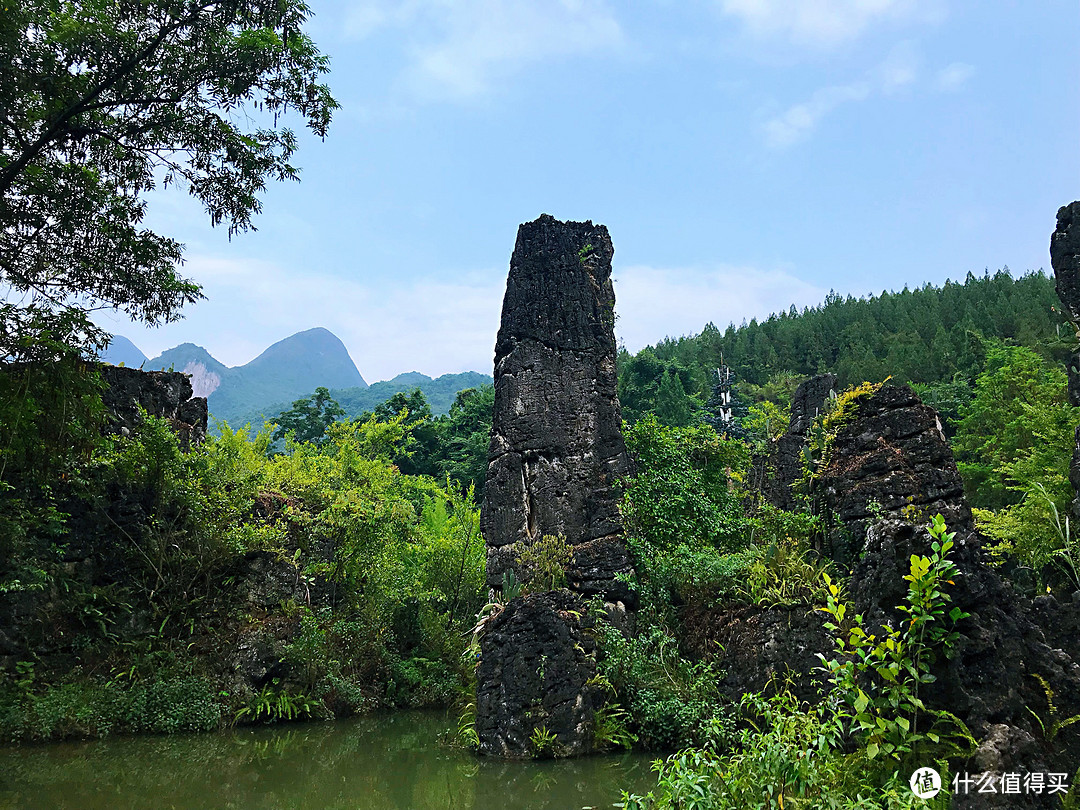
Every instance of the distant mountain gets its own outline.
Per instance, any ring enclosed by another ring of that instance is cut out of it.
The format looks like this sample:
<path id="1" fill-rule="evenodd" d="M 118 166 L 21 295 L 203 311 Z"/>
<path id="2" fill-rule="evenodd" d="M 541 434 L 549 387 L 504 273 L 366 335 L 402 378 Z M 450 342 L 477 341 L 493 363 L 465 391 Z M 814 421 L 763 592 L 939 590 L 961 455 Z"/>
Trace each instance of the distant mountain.
<path id="1" fill-rule="evenodd" d="M 147 359 L 146 355 L 140 350 L 128 339 L 119 335 L 114 335 L 105 351 L 100 354 L 100 359 L 104 362 L 114 365 L 122 365 L 139 369 Z"/>
<path id="2" fill-rule="evenodd" d="M 151 370 L 175 370 L 190 374 L 195 396 L 206 396 L 211 417 L 238 427 L 249 423 L 257 426 L 291 408 L 293 401 L 310 396 L 319 387 L 326 387 L 351 418 L 373 409 L 396 393 L 421 388 L 435 415 L 447 413 L 459 391 L 492 383 L 490 376 L 474 372 L 442 375 L 437 380 L 415 371 L 401 374 L 390 380 L 367 385 L 340 339 L 324 328 L 315 328 L 294 335 L 274 344 L 244 366 L 229 367 L 217 360 L 203 347 L 190 343 L 181 344 L 149 360 L 129 339 L 116 335 L 101 358 L 106 362 Z"/>
<path id="3" fill-rule="evenodd" d="M 434 379 L 415 371 L 401 374 L 388 381 L 377 382 L 364 389 L 332 389 L 331 394 L 350 418 L 371 410 L 398 392 L 405 392 L 420 388 L 435 415 L 448 413 L 459 391 L 493 383 L 492 377 L 473 371 L 443 375 Z"/>
<path id="4" fill-rule="evenodd" d="M 345 410 L 347 418 L 353 418 L 370 411 L 397 393 L 411 391 L 418 387 L 423 393 L 435 415 L 446 414 L 459 391 L 492 383 L 492 376 L 470 371 L 456 374 L 447 374 L 434 379 L 418 372 L 409 372 L 401 374 L 388 381 L 376 382 L 364 388 L 356 387 L 330 390 L 331 395 Z M 264 408 L 254 409 L 234 423 L 229 421 L 234 427 L 249 424 L 257 427 L 267 420 L 273 420 L 281 413 L 292 407 L 292 402 L 283 401 Z M 303 396 L 314 393 L 313 389 Z"/>
<path id="5" fill-rule="evenodd" d="M 246 365 L 233 369 L 234 376 L 208 397 L 208 406 L 213 417 L 235 424 L 243 415 L 277 402 L 294 400 L 313 393 L 317 387 L 365 389 L 367 385 L 341 341 L 325 328 L 316 328 L 292 336 L 274 344 Z"/>
<path id="6" fill-rule="evenodd" d="M 267 409 L 271 403 L 294 400 L 312 393 L 318 387 L 364 390 L 367 385 L 340 339 L 324 328 L 316 328 L 293 335 L 272 345 L 252 361 L 242 366 L 228 367 L 216 359 L 204 348 L 191 343 L 186 343 L 166 351 L 150 361 L 128 340 L 116 335 L 103 360 L 151 370 L 175 370 L 190 374 L 195 395 L 207 397 L 211 416 L 236 425 L 239 418 L 258 409 Z"/>
<path id="7" fill-rule="evenodd" d="M 227 367 L 211 356 L 206 349 L 191 343 L 185 343 L 167 350 L 157 357 L 146 362 L 142 368 L 149 370 L 173 370 L 183 372 L 191 376 L 194 395 L 210 398 L 220 387 L 223 381 L 235 376 L 241 367 L 235 369 Z"/>

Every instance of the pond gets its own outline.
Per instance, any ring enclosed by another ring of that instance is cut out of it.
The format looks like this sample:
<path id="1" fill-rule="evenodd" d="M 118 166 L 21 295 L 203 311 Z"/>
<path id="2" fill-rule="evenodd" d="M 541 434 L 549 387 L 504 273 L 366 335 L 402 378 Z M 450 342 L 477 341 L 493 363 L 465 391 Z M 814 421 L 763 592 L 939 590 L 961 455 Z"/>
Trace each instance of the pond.
<path id="1" fill-rule="evenodd" d="M 583 807 L 609 808 L 619 800 L 621 788 L 643 792 L 655 784 L 648 754 L 616 754 L 569 760 L 510 763 L 481 760 L 467 752 L 447 747 L 439 741 L 454 722 L 442 712 L 403 712 L 334 722 L 232 730 L 226 733 L 161 737 L 118 737 L 95 741 L 0 749 L 0 810 L 174 810 L 542 810 L 576 810 Z"/>

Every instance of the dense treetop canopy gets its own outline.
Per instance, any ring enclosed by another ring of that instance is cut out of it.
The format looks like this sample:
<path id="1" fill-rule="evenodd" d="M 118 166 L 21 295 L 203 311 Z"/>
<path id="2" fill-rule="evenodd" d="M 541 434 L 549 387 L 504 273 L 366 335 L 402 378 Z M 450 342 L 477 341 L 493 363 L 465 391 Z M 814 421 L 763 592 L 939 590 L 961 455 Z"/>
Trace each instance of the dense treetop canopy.
<path id="1" fill-rule="evenodd" d="M 297 179 L 298 169 L 290 162 L 298 142 L 293 131 L 279 124 L 279 115 L 296 111 L 315 134 L 324 137 L 337 104 L 320 80 L 329 64 L 302 29 L 311 11 L 298 0 L 38 0 L 5 3 L 0 30 L 0 287 L 8 301 L 0 306 L 0 355 L 27 357 L 43 324 L 73 343 L 92 344 L 98 336 L 85 314 L 95 308 L 117 308 L 148 324 L 164 323 L 177 317 L 181 307 L 200 297 L 199 287 L 179 274 L 183 245 L 142 226 L 149 190 L 178 184 L 203 203 L 213 225 L 226 224 L 231 234 L 249 228 L 267 180 Z"/>
<path id="2" fill-rule="evenodd" d="M 947 282 L 941 288 L 931 285 L 859 299 L 830 294 L 822 304 L 799 312 L 793 309 L 722 330 L 710 323 L 696 336 L 666 339 L 633 355 L 623 350 L 619 357 L 619 395 L 625 419 L 632 422 L 652 410 L 665 425 L 690 425 L 710 395 L 718 366 L 727 365 L 735 372 L 738 393 L 754 400 L 773 400 L 785 406 L 800 380 L 826 370 L 837 374 L 841 387 L 886 379 L 936 388 L 929 401 L 951 418 L 959 414 L 958 404 L 941 397 L 967 399 L 971 382 L 982 371 L 986 354 L 985 339 L 996 339 L 1036 349 L 1041 356 L 1060 362 L 1068 355 L 1072 331 L 1066 328 L 1052 280 L 1039 271 L 1015 278 L 1005 269 L 992 274 L 968 275 L 963 283 Z"/>

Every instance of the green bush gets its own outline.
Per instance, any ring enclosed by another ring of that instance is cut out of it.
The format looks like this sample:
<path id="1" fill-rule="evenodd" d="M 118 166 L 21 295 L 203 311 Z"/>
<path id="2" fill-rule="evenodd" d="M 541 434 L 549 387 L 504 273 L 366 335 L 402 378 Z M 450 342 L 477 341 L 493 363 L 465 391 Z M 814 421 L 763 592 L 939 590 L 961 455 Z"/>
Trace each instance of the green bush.
<path id="1" fill-rule="evenodd" d="M 628 729 L 638 736 L 642 745 L 651 749 L 672 750 L 689 745 L 700 744 L 705 740 L 714 721 L 722 722 L 728 716 L 716 688 L 720 675 L 712 665 L 704 662 L 693 663 L 682 657 L 673 638 L 657 627 L 643 629 L 635 636 L 627 636 L 603 621 L 598 623 L 599 670 L 606 683 L 610 685 L 618 702 L 629 711 Z"/>
<path id="2" fill-rule="evenodd" d="M 687 428 L 665 428 L 651 414 L 625 430 L 627 448 L 637 462 L 638 471 L 625 484 L 622 512 L 629 536 L 663 552 L 683 544 L 691 548 L 712 547 L 727 551 L 737 550 L 746 545 L 742 509 L 734 486 L 742 477 L 749 465 L 749 450 L 743 442 L 719 438 L 712 428 L 706 425 Z"/>
<path id="3" fill-rule="evenodd" d="M 117 684 L 71 683 L 46 688 L 42 693 L 22 694 L 9 693 L 0 699 L 0 737 L 9 742 L 38 741 L 107 736 L 112 733 L 167 733 L 208 731 L 220 727 L 222 709 L 209 682 L 203 678 L 187 677 L 139 683 L 124 687 Z"/>
<path id="4" fill-rule="evenodd" d="M 863 751 L 847 754 L 839 746 L 836 727 L 825 707 L 802 704 L 784 689 L 767 698 L 753 694 L 745 696 L 741 708 L 747 725 L 740 734 L 735 752 L 723 756 L 715 748 L 689 749 L 653 764 L 658 776 L 657 788 L 644 795 L 622 794 L 624 810 L 744 810 L 748 808 L 786 808 L 812 810 L 904 810 L 916 808 L 947 809 L 948 797 L 946 791 L 930 802 L 917 798 L 897 772 L 882 774 L 868 762 Z"/>
<path id="5" fill-rule="evenodd" d="M 465 634 L 484 601 L 484 547 L 474 495 L 451 482 L 404 475 L 392 462 L 408 433 L 401 418 L 332 424 L 319 445 L 288 442 L 283 453 L 270 455 L 271 428 L 255 433 L 221 427 L 220 434 L 184 452 L 168 422 L 146 415 L 129 435 L 97 440 L 82 447 L 33 492 L 22 475 L 17 498 L 6 482 L 27 454 L 0 447 L 0 551 L 0 598 L 41 594 L 42 617 L 32 630 L 75 657 L 79 672 L 112 672 L 130 684 L 103 686 L 78 673 L 66 684 L 61 673 L 37 667 L 35 685 L 2 700 L 0 724 L 10 738 L 29 739 L 106 734 L 116 730 L 166 732 L 211 727 L 221 718 L 217 703 L 203 704 L 182 689 L 201 689 L 182 680 L 192 673 L 221 678 L 220 650 L 243 625 L 296 626 L 284 655 L 287 687 L 253 695 L 250 705 L 234 694 L 229 711 L 260 719 L 311 713 L 326 693 L 338 713 L 368 708 L 374 698 L 402 705 L 444 705 L 454 698 L 464 677 L 461 661 Z M 252 608 L 240 587 L 255 552 L 267 552 L 295 568 L 296 580 L 326 605 L 314 613 L 302 595 L 276 606 Z M 45 418 L 22 400 L 0 402 L 0 412 Z M 6 520 L 25 527 L 14 540 L 1 531 Z M 1 399 L 12 381 L 0 374 Z M 78 441 L 71 429 L 55 441 Z M 88 565 L 70 565 L 89 556 Z"/>
<path id="6" fill-rule="evenodd" d="M 919 691 L 937 679 L 930 670 L 938 655 L 951 655 L 959 635 L 953 625 L 969 615 L 957 607 L 948 608 L 951 598 L 944 587 L 960 574 L 949 558 L 955 533 L 948 533 L 940 513 L 929 526 L 933 546 L 929 557 L 912 555 L 906 580 L 909 584 L 906 604 L 896 608 L 907 617 L 898 628 L 882 628 L 878 634 L 867 632 L 861 615 L 850 615 L 850 606 L 841 599 L 838 586 L 825 576 L 829 594 L 825 610 L 832 619 L 824 625 L 835 634 L 837 657 L 830 659 L 818 654 L 841 705 L 837 719 L 846 722 L 870 760 L 880 755 L 897 763 L 915 761 L 915 752 L 927 749 L 938 757 L 951 752 L 956 740 L 972 742 L 967 729 L 949 712 L 928 709 Z"/>
<path id="7" fill-rule="evenodd" d="M 544 535 L 541 539 L 528 545 L 518 554 L 516 559 L 523 572 L 523 577 L 528 584 L 528 588 L 546 591 L 554 590 L 566 586 L 566 568 L 571 561 L 573 550 L 562 535 Z"/>

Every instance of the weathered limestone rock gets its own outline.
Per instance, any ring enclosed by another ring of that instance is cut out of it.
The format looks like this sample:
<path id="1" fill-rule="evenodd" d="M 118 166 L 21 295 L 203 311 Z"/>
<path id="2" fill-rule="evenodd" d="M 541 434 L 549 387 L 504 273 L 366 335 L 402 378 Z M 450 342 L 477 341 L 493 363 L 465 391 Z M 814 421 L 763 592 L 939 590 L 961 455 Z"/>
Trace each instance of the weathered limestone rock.
<path id="1" fill-rule="evenodd" d="M 595 643 L 583 613 L 581 598 L 566 589 L 525 595 L 511 601 L 489 624 L 482 637 L 482 653 L 477 672 L 477 727 L 480 754 L 516 759 L 538 755 L 573 756 L 589 753 L 593 747 L 595 713 L 603 704 L 602 690 L 587 683 L 596 674 Z M 532 739 L 537 730 L 555 736 L 548 749 L 538 750 Z"/>
<path id="2" fill-rule="evenodd" d="M 805 437 L 814 421 L 824 410 L 831 394 L 837 390 L 838 380 L 836 374 L 826 373 L 814 376 L 800 384 L 792 399 L 788 433 Z"/>
<path id="3" fill-rule="evenodd" d="M 820 472 L 818 491 L 827 506 L 853 534 L 854 548 L 861 548 L 868 525 L 880 517 L 897 517 L 919 522 L 940 512 L 952 530 L 972 528 L 972 516 L 964 495 L 963 484 L 936 410 L 923 404 L 909 387 L 885 385 L 859 405 L 857 418 L 839 430 L 832 442 L 829 465 Z"/>
<path id="4" fill-rule="evenodd" d="M 1051 237 L 1050 249 L 1051 263 L 1055 276 L 1056 290 L 1069 320 L 1080 325 L 1080 200 L 1060 208 L 1057 214 L 1057 226 Z M 1069 398 L 1072 405 L 1080 405 L 1080 346 L 1069 363 Z"/>
<path id="5" fill-rule="evenodd" d="M 1054 271 L 1058 296 L 1064 306 L 1065 313 L 1074 326 L 1080 325 L 1080 200 L 1058 209 L 1057 226 L 1051 238 L 1050 248 L 1051 262 Z M 1075 495 L 1071 510 L 1074 519 L 1080 519 L 1080 427 L 1075 435 L 1069 478 Z M 1076 346 L 1067 365 L 1069 402 L 1075 406 L 1080 406 L 1080 346 Z"/>
<path id="6" fill-rule="evenodd" d="M 817 375 L 803 382 L 796 391 L 791 404 L 788 431 L 776 441 L 767 457 L 757 462 L 763 466 L 760 475 L 762 493 L 767 501 L 780 508 L 791 510 L 796 508 L 792 487 L 802 474 L 802 458 L 809 431 L 816 417 L 823 412 L 832 392 L 836 390 L 838 382 L 836 375 L 830 373 Z"/>
<path id="7" fill-rule="evenodd" d="M 109 424 L 108 429 L 115 433 L 128 433 L 138 421 L 140 406 L 152 415 L 166 419 L 172 424 L 185 447 L 205 440 L 208 418 L 206 398 L 192 396 L 193 390 L 189 377 L 181 372 L 149 371 L 110 365 L 101 365 L 100 372 L 107 386 L 102 396 Z"/>
<path id="8" fill-rule="evenodd" d="M 1080 201 L 1076 201 L 1061 207 L 1057 213 L 1056 229 L 1051 237 L 1050 248 L 1051 264 L 1055 274 L 1056 290 L 1071 320 L 1080 321 Z"/>
<path id="9" fill-rule="evenodd" d="M 682 614 L 683 634 L 682 647 L 691 657 L 715 661 L 723 675 L 718 685 L 720 692 L 737 703 L 744 694 L 775 689 L 780 683 L 789 686 L 794 694 L 802 700 L 815 702 L 820 699 L 821 675 L 819 653 L 830 654 L 833 647 L 828 631 L 824 628 L 825 614 L 805 606 L 789 607 L 785 606 L 765 607 L 756 605 L 724 608 L 708 605 L 691 605 Z"/>
<path id="10" fill-rule="evenodd" d="M 522 550 L 547 535 L 562 536 L 573 550 L 566 572 L 569 589 L 530 594 L 510 601 L 481 635 L 481 658 L 477 674 L 477 729 L 482 754 L 519 759 L 541 753 L 570 756 L 592 751 L 595 713 L 603 698 L 588 682 L 596 672 L 594 646 L 586 622 L 585 596 L 601 595 L 616 611 L 634 607 L 635 594 L 616 576 L 632 572 L 632 562 L 622 538 L 615 485 L 631 469 L 622 435 L 616 384 L 613 287 L 611 280 L 612 243 L 605 226 L 558 221 L 546 215 L 520 226 L 508 278 L 495 355 L 493 428 L 481 525 L 487 546 L 488 585 L 500 589 L 506 570 L 525 582 L 530 573 L 517 562 Z M 554 734 L 547 751 L 537 751 L 533 733 Z"/>
<path id="11" fill-rule="evenodd" d="M 567 573 L 570 589 L 585 595 L 601 594 L 609 601 L 632 602 L 633 594 L 615 576 L 632 570 L 631 560 L 621 539 L 621 524 L 614 485 L 630 468 L 624 445 L 616 386 L 613 289 L 611 281 L 612 242 L 604 225 L 559 221 L 547 215 L 520 227 L 511 263 L 497 343 L 494 374 L 495 400 L 482 529 L 488 547 L 487 572 L 489 586 L 499 589 L 505 571 L 512 568 L 521 579 L 516 560 L 521 548 L 548 535 L 562 535 L 574 550 Z"/>
<path id="12" fill-rule="evenodd" d="M 1031 735 L 1042 736 L 1028 709 L 1046 712 L 1046 699 L 1036 675 L 1048 680 L 1061 718 L 1080 712 L 1080 671 L 1069 647 L 1063 650 L 1049 630 L 1064 614 L 1078 619 L 1073 606 L 1059 606 L 1047 597 L 1037 609 L 1019 595 L 985 561 L 956 466 L 934 410 L 920 402 L 907 386 L 886 386 L 860 403 L 856 416 L 839 430 L 832 445 L 829 464 L 821 473 L 819 493 L 825 506 L 847 526 L 858 554 L 849 586 L 856 613 L 863 614 L 869 627 L 904 621 L 896 606 L 904 603 L 911 555 L 929 555 L 931 539 L 924 527 L 929 518 L 940 512 L 956 536 L 951 558 L 961 572 L 949 589 L 953 604 L 972 615 L 956 625 L 960 635 L 953 658 L 936 661 L 937 681 L 928 696 L 930 705 L 957 714 L 989 749 L 1002 750 L 1007 761 L 997 764 L 1007 770 L 1037 770 L 1045 753 L 1052 750 L 1055 770 L 1072 772 L 1080 762 L 1080 744 L 1067 733 L 1060 734 L 1053 749 L 1045 745 L 1034 760 L 1025 742 Z M 990 736 L 1015 742 L 996 748 Z"/>

